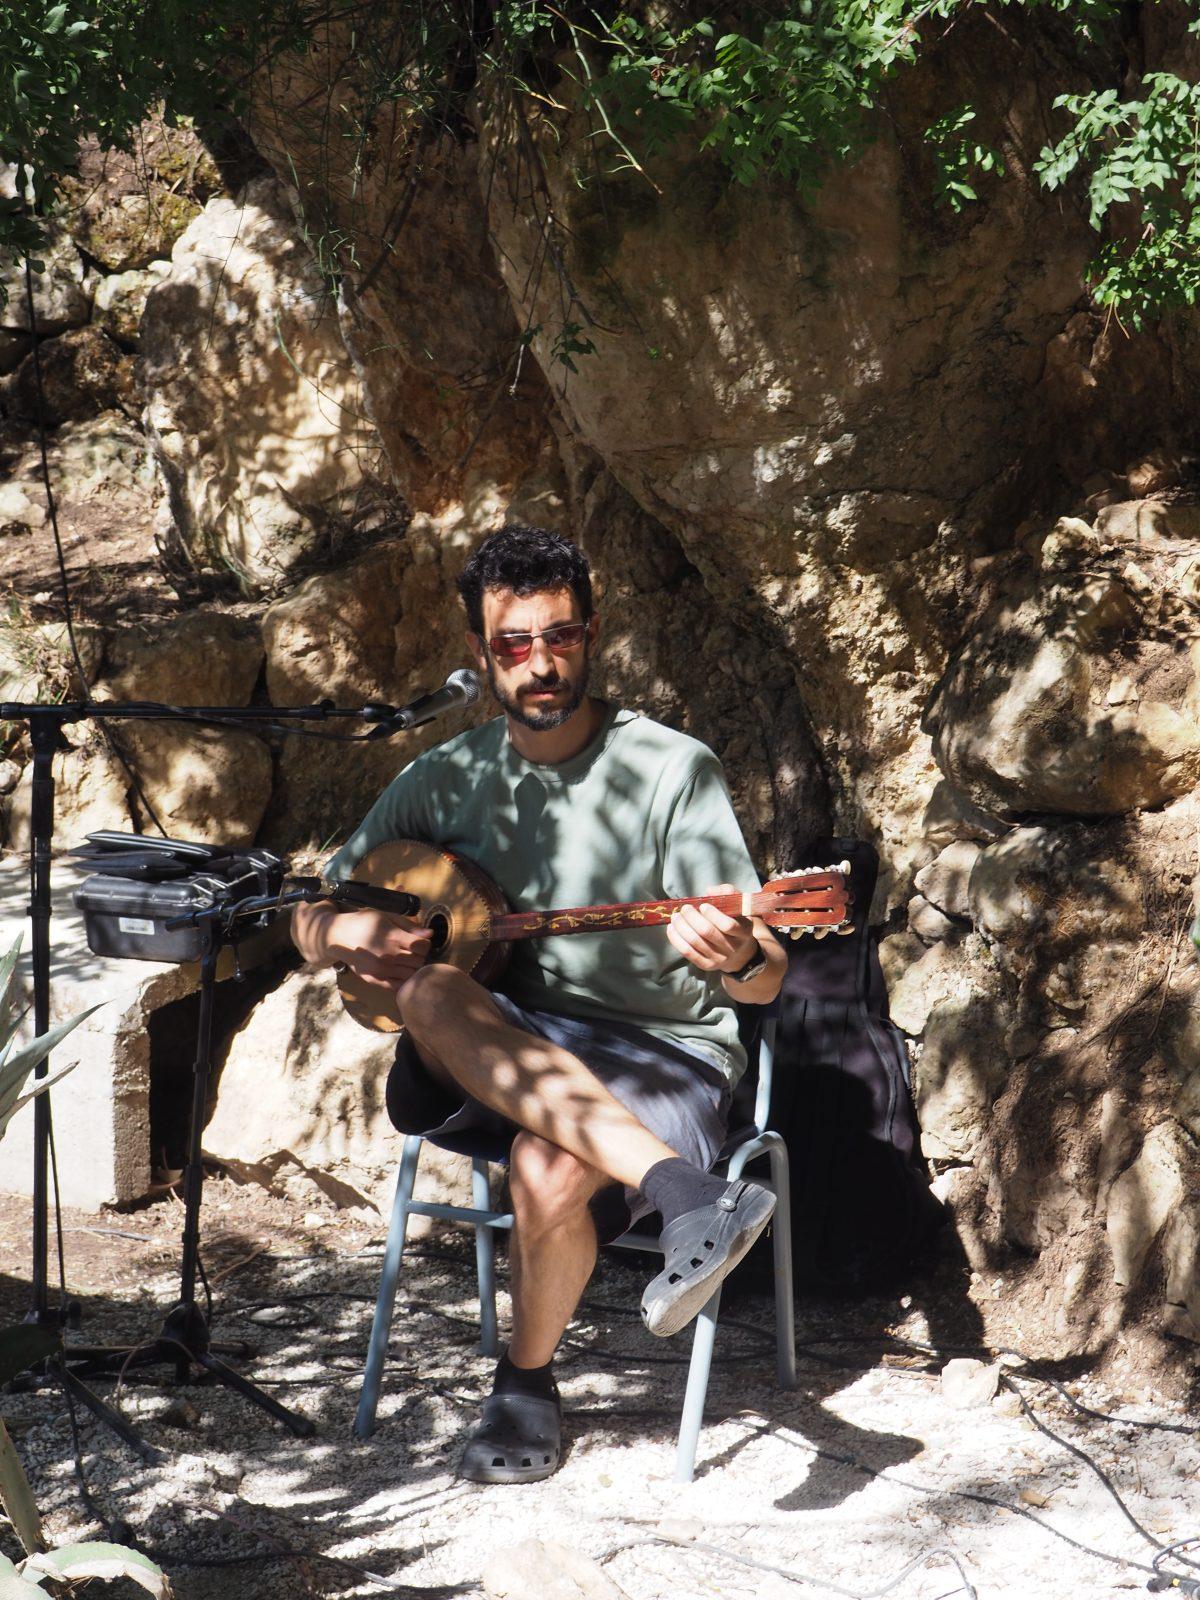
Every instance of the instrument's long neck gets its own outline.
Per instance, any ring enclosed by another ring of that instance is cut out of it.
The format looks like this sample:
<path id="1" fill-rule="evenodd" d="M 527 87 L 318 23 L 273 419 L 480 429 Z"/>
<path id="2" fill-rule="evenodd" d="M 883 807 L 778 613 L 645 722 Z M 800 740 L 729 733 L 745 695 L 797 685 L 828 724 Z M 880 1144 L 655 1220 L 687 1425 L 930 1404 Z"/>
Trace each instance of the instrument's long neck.
<path id="1" fill-rule="evenodd" d="M 674 911 L 685 906 L 711 905 L 731 916 L 758 914 L 760 896 L 735 893 L 708 897 L 700 896 L 690 898 L 512 913 L 493 917 L 489 935 L 495 941 L 510 941 L 527 938 L 658 926 L 668 922 Z"/>

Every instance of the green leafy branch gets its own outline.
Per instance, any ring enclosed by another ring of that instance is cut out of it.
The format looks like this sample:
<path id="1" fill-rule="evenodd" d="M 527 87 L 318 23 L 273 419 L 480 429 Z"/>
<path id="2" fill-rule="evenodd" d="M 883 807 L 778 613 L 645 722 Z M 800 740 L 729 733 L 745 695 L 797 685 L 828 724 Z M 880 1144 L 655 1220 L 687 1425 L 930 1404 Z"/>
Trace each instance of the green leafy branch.
<path id="1" fill-rule="evenodd" d="M 1134 238 L 1118 239 L 1105 243 L 1090 273 L 1097 302 L 1120 309 L 1139 328 L 1170 306 L 1195 306 L 1200 287 L 1200 86 L 1163 72 L 1145 75 L 1140 99 L 1122 101 L 1112 88 L 1085 94 L 1060 96 L 1054 104 L 1072 117 L 1071 128 L 1057 144 L 1043 149 L 1035 170 L 1046 189 L 1058 189 L 1079 171 L 1086 173 L 1090 224 L 1099 231 L 1111 217 Z"/>
<path id="2" fill-rule="evenodd" d="M 352 147 L 347 194 L 323 214 L 318 183 L 304 184 L 316 206 L 310 231 L 313 247 L 331 278 L 356 262 L 349 213 L 376 158 L 375 132 L 390 107 L 421 142 L 446 131 L 468 137 L 480 97 L 508 109 L 515 138 L 540 115 L 557 134 L 571 105 L 586 114 L 593 171 L 603 174 L 633 173 L 657 190 L 656 158 L 688 146 L 712 154 L 738 186 L 775 178 L 808 194 L 873 139 L 895 75 L 915 68 L 966 15 L 1050 13 L 1079 46 L 1081 63 L 1098 40 L 1114 41 L 1126 7 L 1113 0 L 768 0 L 752 7 L 709 13 L 682 0 L 605 7 L 600 0 L 499 0 L 490 8 L 455 0 L 349 0 L 337 14 L 337 67 L 330 75 L 322 138 Z M 14 0 L 0 10 L 0 161 L 17 165 L 16 194 L 0 201 L 0 253 L 37 252 L 60 177 L 74 168 L 80 138 L 92 133 L 104 146 L 128 147 L 140 122 L 157 106 L 211 128 L 214 117 L 238 117 L 262 64 L 330 45 L 330 7 L 315 0 L 215 0 L 197 10 L 182 0 Z M 1148 76 L 1127 101 L 1111 85 L 1057 97 L 1055 108 L 1066 126 L 1035 168 L 1045 189 L 1084 184 L 1093 226 L 1107 234 L 1091 272 L 1096 297 L 1142 323 L 1172 305 L 1194 305 L 1197 293 L 1197 86 L 1162 72 Z M 1005 170 L 1004 158 L 970 104 L 947 109 L 925 132 L 933 158 L 934 197 L 953 212 L 964 213 Z M 563 330 L 555 357 L 569 367 L 586 342 Z"/>
<path id="3" fill-rule="evenodd" d="M 998 151 L 975 137 L 973 128 L 977 115 L 975 108 L 964 106 L 936 120 L 925 133 L 926 141 L 933 147 L 935 159 L 935 196 L 957 214 L 979 198 L 975 184 L 981 174 L 1004 175 L 1006 165 Z"/>

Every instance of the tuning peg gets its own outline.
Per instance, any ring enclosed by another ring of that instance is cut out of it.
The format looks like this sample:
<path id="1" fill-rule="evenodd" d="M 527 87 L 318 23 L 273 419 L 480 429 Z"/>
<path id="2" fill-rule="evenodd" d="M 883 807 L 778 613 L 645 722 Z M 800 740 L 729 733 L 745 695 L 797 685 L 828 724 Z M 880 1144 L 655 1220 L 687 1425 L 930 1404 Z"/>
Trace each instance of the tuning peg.
<path id="1" fill-rule="evenodd" d="M 819 940 L 825 938 L 830 930 L 825 926 L 820 926 L 813 929 L 814 937 Z"/>
<path id="2" fill-rule="evenodd" d="M 839 864 L 836 870 L 847 876 L 851 875 L 851 863 L 844 858 Z"/>
<path id="3" fill-rule="evenodd" d="M 807 930 L 802 927 L 794 927 L 789 930 L 789 938 L 794 941 L 801 939 Z"/>
<path id="4" fill-rule="evenodd" d="M 852 935 L 855 931 L 853 923 L 848 921 L 839 925 L 835 931 L 841 936 L 845 936 Z"/>

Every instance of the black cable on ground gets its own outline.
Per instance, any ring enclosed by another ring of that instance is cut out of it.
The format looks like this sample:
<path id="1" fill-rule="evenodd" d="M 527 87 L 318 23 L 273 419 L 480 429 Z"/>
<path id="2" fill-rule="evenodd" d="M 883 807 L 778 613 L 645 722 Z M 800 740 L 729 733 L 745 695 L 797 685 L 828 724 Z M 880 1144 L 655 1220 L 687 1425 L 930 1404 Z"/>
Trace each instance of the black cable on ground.
<path id="1" fill-rule="evenodd" d="M 767 1572 L 797 1583 L 828 1590 L 851 1600 L 879 1600 L 894 1589 L 915 1570 L 928 1564 L 938 1556 L 948 1560 L 957 1570 L 969 1600 L 978 1600 L 977 1592 L 971 1582 L 959 1557 L 946 1546 L 933 1547 L 910 1561 L 901 1572 L 881 1587 L 866 1591 L 856 1591 L 840 1585 L 826 1577 L 817 1577 L 750 1557 L 721 1546 L 706 1542 L 674 1540 L 661 1535 L 648 1535 L 628 1540 L 610 1548 L 598 1558 L 601 1565 L 626 1549 L 648 1546 L 666 1546 L 682 1550 L 693 1549 L 756 1570 Z"/>
<path id="2" fill-rule="evenodd" d="M 1017 1398 L 1023 1414 L 1039 1432 L 1049 1438 L 1085 1465 L 1100 1481 L 1132 1528 L 1158 1553 L 1165 1547 L 1136 1518 L 1104 1469 L 1085 1451 L 1056 1433 L 1038 1417 L 1014 1383 L 1006 1378 L 1001 1378 L 1002 1385 Z"/>
<path id="3" fill-rule="evenodd" d="M 1200 1581 L 1162 1571 L 1162 1562 L 1168 1559 L 1181 1560 L 1193 1565 L 1180 1551 L 1200 1544 L 1200 1534 L 1177 1542 L 1160 1550 L 1154 1558 L 1153 1563 L 1157 1576 L 1146 1585 L 1151 1592 L 1162 1592 L 1174 1588 L 1190 1595 L 1200 1595 Z"/>

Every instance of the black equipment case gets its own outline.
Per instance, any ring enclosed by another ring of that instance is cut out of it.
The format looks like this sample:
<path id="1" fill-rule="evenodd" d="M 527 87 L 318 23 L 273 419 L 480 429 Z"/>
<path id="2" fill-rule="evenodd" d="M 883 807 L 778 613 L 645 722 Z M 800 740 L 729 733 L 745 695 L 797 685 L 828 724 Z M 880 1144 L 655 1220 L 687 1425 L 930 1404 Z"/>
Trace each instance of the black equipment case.
<path id="1" fill-rule="evenodd" d="M 268 851 L 260 849 L 233 850 L 131 834 L 100 832 L 88 835 L 88 844 L 73 853 L 82 868 L 93 871 L 74 892 L 74 903 L 83 914 L 88 947 L 96 955 L 171 963 L 199 960 L 209 946 L 209 932 L 202 924 L 167 929 L 167 922 L 227 902 L 280 892 L 285 863 Z M 246 934 L 266 925 L 270 911 L 238 924 Z"/>

